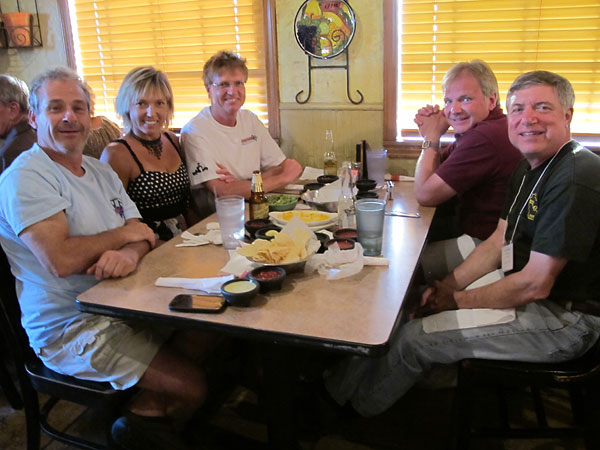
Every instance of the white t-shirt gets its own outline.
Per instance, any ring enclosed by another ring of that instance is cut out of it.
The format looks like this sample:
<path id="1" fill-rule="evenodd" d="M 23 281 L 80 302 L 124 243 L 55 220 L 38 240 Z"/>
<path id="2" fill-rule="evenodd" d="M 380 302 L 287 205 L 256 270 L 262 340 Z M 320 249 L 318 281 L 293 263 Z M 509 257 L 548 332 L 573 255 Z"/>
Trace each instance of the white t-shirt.
<path id="1" fill-rule="evenodd" d="M 192 187 L 199 187 L 202 183 L 220 177 L 216 172 L 218 168 L 217 162 L 225 166 L 233 176 L 239 179 L 250 180 L 254 170 L 264 171 L 282 163 L 286 157 L 255 114 L 247 110 L 240 110 L 237 115 L 235 127 L 225 126 L 217 122 L 213 117 L 210 111 L 210 107 L 206 107 L 195 117 L 188 122 L 181 130 L 181 142 Z"/>
<path id="2" fill-rule="evenodd" d="M 43 267 L 34 255 L 18 236 L 24 229 L 61 211 L 65 212 L 71 236 L 93 235 L 125 225 L 127 219 L 141 217 L 135 205 L 127 195 L 119 178 L 110 166 L 91 157 L 83 156 L 82 166 L 86 173 L 80 178 L 61 165 L 52 161 L 36 143 L 31 149 L 21 154 L 0 176 L 0 242 L 6 253 L 17 281 L 16 287 L 23 316 L 22 322 L 33 348 L 40 348 L 52 343 L 62 335 L 64 329 L 71 323 L 89 315 L 78 311 L 75 300 L 78 295 L 98 282 L 93 275 L 77 274 L 61 278 L 54 276 Z"/>

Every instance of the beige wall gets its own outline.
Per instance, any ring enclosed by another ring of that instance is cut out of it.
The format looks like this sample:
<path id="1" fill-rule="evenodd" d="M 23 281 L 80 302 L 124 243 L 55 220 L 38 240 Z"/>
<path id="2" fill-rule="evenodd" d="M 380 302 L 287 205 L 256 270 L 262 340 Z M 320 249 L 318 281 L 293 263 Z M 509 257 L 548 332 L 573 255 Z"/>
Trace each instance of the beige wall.
<path id="1" fill-rule="evenodd" d="M 0 73 L 6 73 L 20 78 L 29 83 L 43 69 L 56 66 L 65 66 L 67 62 L 58 7 L 56 0 L 37 1 L 43 42 L 43 47 L 12 49 L 0 49 Z M 34 12 L 35 8 L 33 0 L 20 0 L 21 10 Z M 2 0 L 2 12 L 12 12 L 8 7 L 11 2 Z"/>
<path id="2" fill-rule="evenodd" d="M 383 97 L 382 83 L 383 77 L 383 31 L 382 2 L 370 0 L 353 0 L 351 4 L 357 19 L 355 36 L 349 47 L 350 81 L 350 91 L 353 99 L 358 100 L 357 88 L 364 96 L 364 102 L 355 106 L 348 100 L 346 92 L 346 75 L 344 69 L 321 69 L 312 71 L 312 93 L 309 101 L 302 105 L 295 102 L 295 96 L 301 90 L 305 90 L 299 99 L 304 100 L 308 91 L 308 58 L 298 45 L 294 36 L 294 21 L 296 13 L 304 0 L 276 0 L 280 93 L 281 147 L 289 156 L 299 160 L 302 164 L 321 168 L 325 130 L 332 129 L 334 134 L 335 148 L 338 161 L 355 158 L 355 144 L 364 139 L 373 147 L 380 147 L 382 143 Z M 344 61 L 343 55 L 324 62 L 328 65 Z M 316 65 L 322 61 L 314 60 Z"/>

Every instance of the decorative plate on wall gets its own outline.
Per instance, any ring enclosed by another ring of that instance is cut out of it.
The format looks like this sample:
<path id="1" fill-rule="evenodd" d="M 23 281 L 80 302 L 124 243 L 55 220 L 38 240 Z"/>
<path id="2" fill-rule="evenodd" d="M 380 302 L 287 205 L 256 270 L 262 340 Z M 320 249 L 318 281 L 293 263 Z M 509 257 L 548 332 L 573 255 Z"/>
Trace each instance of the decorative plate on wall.
<path id="1" fill-rule="evenodd" d="M 295 36 L 299 46 L 309 55 L 321 59 L 332 58 L 342 53 L 349 45 L 353 38 L 355 32 L 356 22 L 354 12 L 346 0 L 306 0 L 298 10 L 295 20 Z"/>

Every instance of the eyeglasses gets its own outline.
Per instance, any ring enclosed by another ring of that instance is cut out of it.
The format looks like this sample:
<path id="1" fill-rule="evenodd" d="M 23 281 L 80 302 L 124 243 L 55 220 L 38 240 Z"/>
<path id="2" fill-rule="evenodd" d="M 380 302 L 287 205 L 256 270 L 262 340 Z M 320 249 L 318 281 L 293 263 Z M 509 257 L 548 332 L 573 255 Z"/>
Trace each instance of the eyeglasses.
<path id="1" fill-rule="evenodd" d="M 230 82 L 225 81 L 218 83 L 212 83 L 212 85 L 220 89 L 224 89 L 226 90 L 233 86 L 233 87 L 237 88 L 244 87 L 245 85 L 245 81 L 237 80 L 230 83 Z"/>

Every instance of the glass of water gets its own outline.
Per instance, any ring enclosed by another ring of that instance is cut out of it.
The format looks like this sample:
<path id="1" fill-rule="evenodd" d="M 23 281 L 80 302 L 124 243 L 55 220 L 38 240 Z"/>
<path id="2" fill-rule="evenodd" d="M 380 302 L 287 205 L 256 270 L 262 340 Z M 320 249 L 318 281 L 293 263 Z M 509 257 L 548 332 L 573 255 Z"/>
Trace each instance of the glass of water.
<path id="1" fill-rule="evenodd" d="M 366 256 L 376 256 L 381 255 L 385 207 L 385 201 L 378 199 L 363 199 L 356 201 L 355 205 L 358 239 L 364 249 L 363 254 Z"/>
<path id="2" fill-rule="evenodd" d="M 216 210 L 224 248 L 227 249 L 234 249 L 240 246 L 239 240 L 244 237 L 245 206 L 243 196 L 232 195 L 230 196 L 223 196 L 215 198 Z"/>

